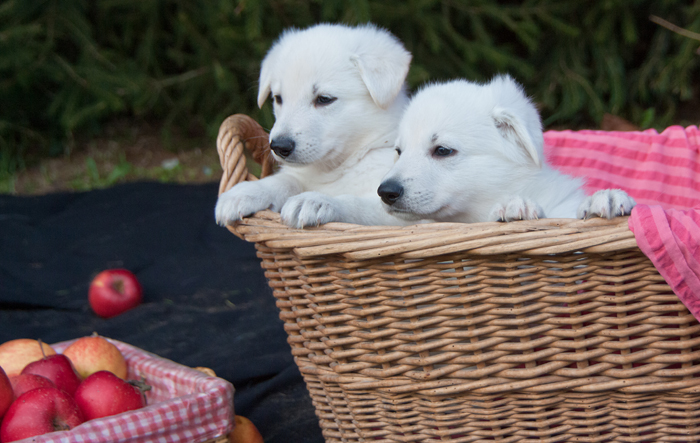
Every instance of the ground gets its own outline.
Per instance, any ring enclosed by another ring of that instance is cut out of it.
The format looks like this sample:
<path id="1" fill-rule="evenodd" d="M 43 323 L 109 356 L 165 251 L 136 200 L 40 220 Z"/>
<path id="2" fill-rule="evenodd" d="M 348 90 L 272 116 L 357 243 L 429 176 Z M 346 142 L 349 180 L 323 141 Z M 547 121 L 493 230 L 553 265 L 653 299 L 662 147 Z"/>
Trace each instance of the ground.
<path id="1" fill-rule="evenodd" d="M 186 137 L 164 136 L 158 125 L 122 121 L 111 124 L 104 132 L 104 136 L 77 142 L 73 152 L 54 158 L 47 158 L 17 174 L 12 179 L 0 184 L 0 192 L 7 192 L 19 195 L 36 195 L 62 191 L 79 191 L 106 187 L 118 183 L 141 180 L 186 183 L 200 183 L 218 181 L 222 175 L 214 139 L 201 135 Z"/>

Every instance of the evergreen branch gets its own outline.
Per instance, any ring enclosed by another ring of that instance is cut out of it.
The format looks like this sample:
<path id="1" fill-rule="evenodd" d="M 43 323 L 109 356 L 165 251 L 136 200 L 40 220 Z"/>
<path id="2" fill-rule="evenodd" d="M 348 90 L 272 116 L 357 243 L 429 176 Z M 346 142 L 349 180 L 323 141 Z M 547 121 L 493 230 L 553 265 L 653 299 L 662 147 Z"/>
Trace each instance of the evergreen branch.
<path id="1" fill-rule="evenodd" d="M 700 41 L 700 34 L 692 31 L 687 30 L 672 23 L 657 16 L 651 15 L 649 18 L 649 20 L 659 25 L 676 33 L 685 37 Z"/>
<path id="2" fill-rule="evenodd" d="M 89 82 L 77 73 L 72 65 L 62 57 L 58 54 L 54 54 L 54 58 L 64 69 L 67 74 L 77 83 L 85 89 L 89 89 Z"/>
<path id="3" fill-rule="evenodd" d="M 157 81 L 156 84 L 159 88 L 163 88 L 186 82 L 204 74 L 208 73 L 211 69 L 210 67 L 206 66 L 198 69 L 188 71 L 178 75 L 172 77 Z"/>

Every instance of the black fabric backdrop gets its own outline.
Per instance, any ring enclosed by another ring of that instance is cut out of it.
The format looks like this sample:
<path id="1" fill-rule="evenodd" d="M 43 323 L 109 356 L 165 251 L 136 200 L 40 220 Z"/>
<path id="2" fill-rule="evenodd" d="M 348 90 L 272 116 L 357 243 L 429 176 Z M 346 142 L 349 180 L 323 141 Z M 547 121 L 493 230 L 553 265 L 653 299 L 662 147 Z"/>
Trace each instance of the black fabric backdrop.
<path id="1" fill-rule="evenodd" d="M 271 291 L 267 285 L 253 246 L 215 224 L 213 214 L 218 185 L 171 185 L 152 183 L 136 183 L 83 193 L 64 193 L 33 197 L 0 196 L 0 342 L 18 338 L 39 338 L 50 343 L 81 337 L 93 332 L 125 342 L 185 365 L 209 367 L 236 388 L 234 399 L 236 413 L 249 417 L 258 427 L 267 443 L 284 442 L 324 442 L 311 401 L 293 360 Z M 123 266 L 135 273 L 144 287 L 144 304 L 113 319 L 101 319 L 92 313 L 86 300 L 89 282 L 101 270 Z"/>

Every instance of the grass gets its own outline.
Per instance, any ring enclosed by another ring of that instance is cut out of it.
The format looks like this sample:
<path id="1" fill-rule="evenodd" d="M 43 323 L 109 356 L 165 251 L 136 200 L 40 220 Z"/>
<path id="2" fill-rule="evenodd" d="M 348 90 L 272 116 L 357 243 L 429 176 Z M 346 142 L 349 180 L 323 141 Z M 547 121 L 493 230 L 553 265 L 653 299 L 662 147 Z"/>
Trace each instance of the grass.
<path id="1" fill-rule="evenodd" d="M 188 136 L 184 135 L 163 137 L 158 126 L 139 125 L 120 122 L 104 136 L 81 142 L 69 154 L 41 160 L 37 163 L 12 175 L 0 177 L 0 193 L 23 195 L 33 195 L 64 191 L 84 191 L 109 187 L 119 183 L 145 180 L 176 183 L 201 183 L 219 180 L 221 171 L 214 141 L 204 136 Z"/>
<path id="2" fill-rule="evenodd" d="M 182 183 L 196 181 L 199 175 L 198 171 L 181 163 L 177 157 L 164 161 L 160 166 L 148 167 L 136 167 L 127 161 L 124 154 L 120 152 L 120 157 L 118 163 L 102 173 L 93 157 L 87 157 L 84 172 L 70 181 L 69 185 L 71 190 L 78 191 L 85 191 L 104 188 L 120 183 L 136 180 L 147 180 L 163 182 L 175 182 Z M 213 177 L 212 167 L 204 166 L 201 172 L 204 176 Z"/>

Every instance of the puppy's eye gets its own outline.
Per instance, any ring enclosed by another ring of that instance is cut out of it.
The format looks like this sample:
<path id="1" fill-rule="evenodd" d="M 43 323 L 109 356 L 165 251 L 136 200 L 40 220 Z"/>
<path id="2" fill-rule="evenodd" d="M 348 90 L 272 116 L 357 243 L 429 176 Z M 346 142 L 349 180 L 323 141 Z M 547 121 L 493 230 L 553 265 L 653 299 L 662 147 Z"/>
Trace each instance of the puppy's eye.
<path id="1" fill-rule="evenodd" d="M 315 105 L 318 106 L 325 106 L 330 104 L 337 100 L 337 99 L 338 98 L 325 95 L 320 95 L 316 97 L 315 101 Z"/>
<path id="2" fill-rule="evenodd" d="M 283 101 L 281 95 L 274 95 L 274 97 L 273 97 L 276 104 L 281 105 Z"/>
<path id="3" fill-rule="evenodd" d="M 402 150 L 401 149 L 397 147 L 396 149 L 395 149 L 398 156 L 400 156 L 402 152 Z"/>
<path id="4" fill-rule="evenodd" d="M 450 155 L 454 153 L 455 152 L 453 149 L 442 146 L 438 146 L 434 148 L 432 155 L 435 157 L 445 157 Z"/>

